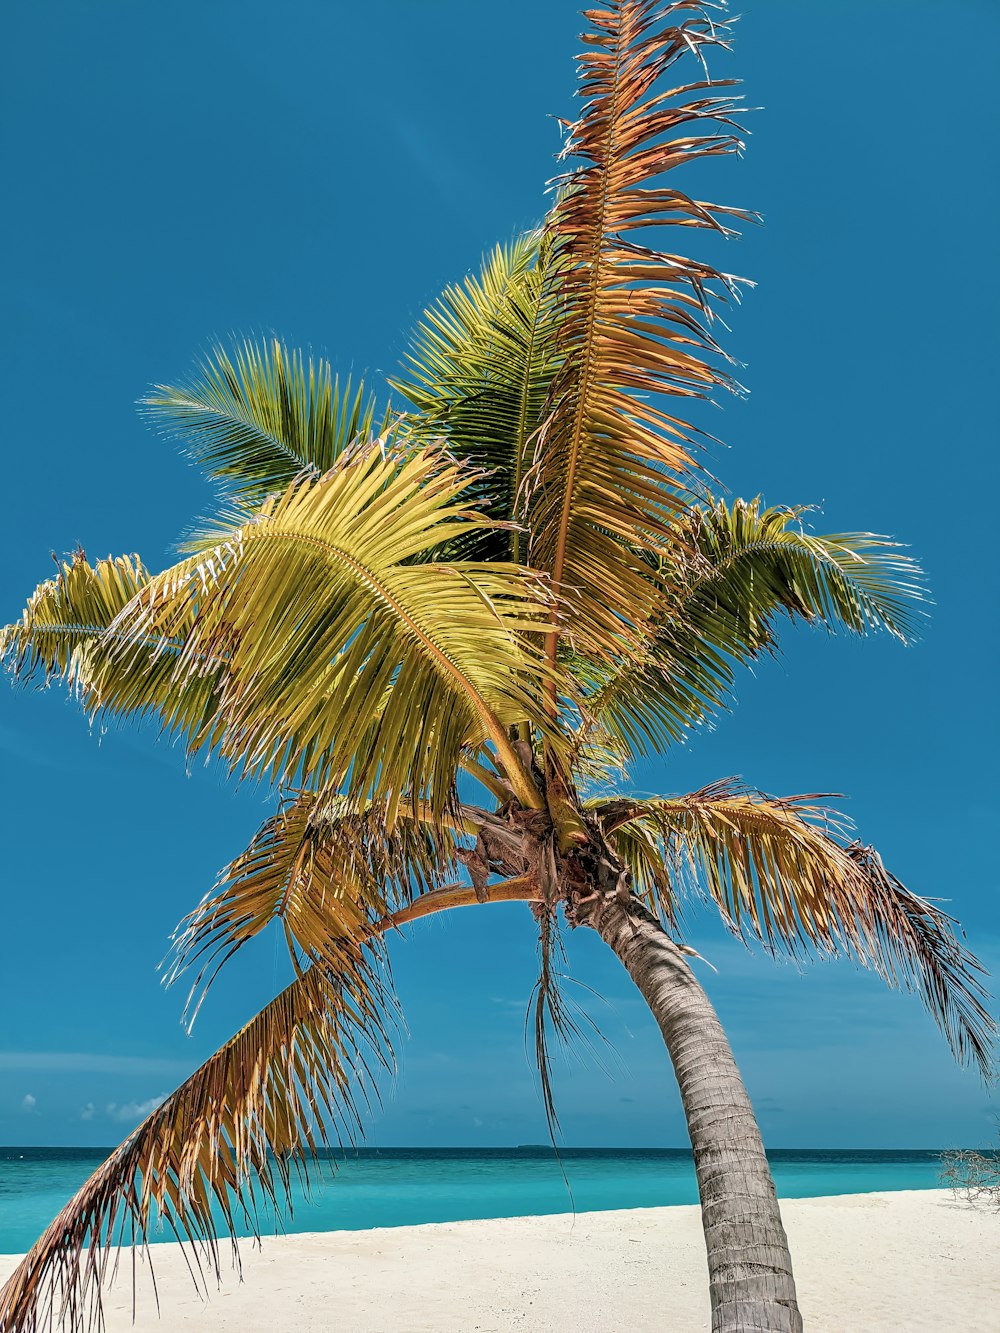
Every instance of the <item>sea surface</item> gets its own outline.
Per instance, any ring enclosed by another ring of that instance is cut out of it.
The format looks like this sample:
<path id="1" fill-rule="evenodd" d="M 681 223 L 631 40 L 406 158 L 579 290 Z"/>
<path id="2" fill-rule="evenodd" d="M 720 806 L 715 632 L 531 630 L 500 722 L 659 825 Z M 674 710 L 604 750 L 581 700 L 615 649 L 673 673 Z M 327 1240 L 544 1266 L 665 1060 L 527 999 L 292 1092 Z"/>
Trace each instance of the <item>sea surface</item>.
<path id="1" fill-rule="evenodd" d="M 263 1212 L 259 1222 L 263 1233 L 348 1230 L 459 1220 L 688 1204 L 698 1202 L 691 1151 L 671 1149 L 564 1149 L 557 1160 L 550 1146 L 502 1149 L 371 1149 L 345 1154 L 330 1152 L 312 1169 L 309 1195 L 295 1184 L 291 1210 L 277 1219 Z M 0 1254 L 25 1251 L 111 1150 L 100 1149 L 0 1147 Z M 937 1187 L 940 1155 L 934 1151 L 779 1150 L 768 1152 L 779 1196 L 788 1198 Z M 151 1239 L 169 1241 L 175 1237 L 163 1229 Z"/>

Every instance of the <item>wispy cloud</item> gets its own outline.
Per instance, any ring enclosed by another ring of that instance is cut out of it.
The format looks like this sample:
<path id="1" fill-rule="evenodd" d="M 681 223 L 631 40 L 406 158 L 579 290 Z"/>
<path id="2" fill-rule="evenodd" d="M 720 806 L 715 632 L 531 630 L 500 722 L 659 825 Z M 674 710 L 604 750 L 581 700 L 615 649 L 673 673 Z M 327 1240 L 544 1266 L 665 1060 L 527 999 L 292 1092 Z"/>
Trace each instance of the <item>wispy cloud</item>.
<path id="1" fill-rule="evenodd" d="M 93 1120 L 95 1113 L 95 1107 L 93 1102 L 89 1102 L 80 1109 L 80 1119 L 86 1121 Z"/>
<path id="2" fill-rule="evenodd" d="M 10 1070 L 56 1072 L 76 1072 L 122 1074 L 186 1074 L 191 1068 L 190 1062 L 167 1058 L 82 1052 L 34 1052 L 0 1051 L 0 1071 Z"/>
<path id="3" fill-rule="evenodd" d="M 144 1119 L 166 1099 L 166 1094 L 160 1094 L 139 1102 L 133 1101 L 119 1105 L 113 1102 L 108 1103 L 106 1110 L 108 1116 L 115 1121 L 122 1123 L 136 1123 Z"/>
<path id="4" fill-rule="evenodd" d="M 27 1114 L 31 1114 L 35 1113 L 37 1105 L 37 1100 L 32 1094 L 28 1093 L 23 1097 L 22 1104 L 22 1110 Z"/>

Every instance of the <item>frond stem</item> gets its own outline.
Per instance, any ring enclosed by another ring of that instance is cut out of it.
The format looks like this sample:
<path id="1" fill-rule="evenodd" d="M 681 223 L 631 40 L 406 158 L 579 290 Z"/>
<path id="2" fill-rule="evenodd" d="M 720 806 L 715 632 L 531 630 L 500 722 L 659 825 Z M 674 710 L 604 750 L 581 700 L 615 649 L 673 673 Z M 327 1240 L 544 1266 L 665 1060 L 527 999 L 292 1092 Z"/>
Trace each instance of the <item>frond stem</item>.
<path id="1" fill-rule="evenodd" d="M 518 425 L 515 440 L 516 456 L 512 493 L 514 500 L 513 508 L 516 512 L 522 481 L 524 458 L 527 440 L 528 412 L 531 372 L 543 302 L 545 295 L 545 278 L 543 277 L 539 287 L 539 297 L 534 309 L 523 373 L 520 396 Z M 512 535 L 512 559 L 515 564 L 521 564 L 521 529 L 515 526 Z M 523 734 L 522 739 L 529 739 Z"/>
<path id="2" fill-rule="evenodd" d="M 462 769 L 482 785 L 502 804 L 509 802 L 514 794 L 511 788 L 499 777 L 476 760 L 469 758 L 460 760 Z"/>
<path id="3" fill-rule="evenodd" d="M 454 908 L 498 902 L 521 901 L 529 902 L 542 901 L 542 891 L 531 876 L 521 876 L 486 886 L 484 898 L 470 885 L 457 883 L 427 892 L 399 911 L 383 918 L 369 928 L 368 935 L 382 934 L 425 916 Z"/>

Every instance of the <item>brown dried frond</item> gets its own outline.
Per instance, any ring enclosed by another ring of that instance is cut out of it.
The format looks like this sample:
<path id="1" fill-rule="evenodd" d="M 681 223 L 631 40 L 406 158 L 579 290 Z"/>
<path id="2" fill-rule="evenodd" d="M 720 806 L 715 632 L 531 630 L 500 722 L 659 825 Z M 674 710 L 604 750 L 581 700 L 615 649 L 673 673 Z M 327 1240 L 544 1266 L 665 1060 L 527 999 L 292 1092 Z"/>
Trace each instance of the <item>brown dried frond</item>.
<path id="1" fill-rule="evenodd" d="M 7 1333 L 34 1333 L 57 1326 L 66 1333 L 102 1325 L 101 1286 L 113 1268 L 111 1245 L 145 1246 L 151 1227 L 158 1222 L 192 1245 L 192 1276 L 204 1286 L 206 1270 L 220 1277 L 216 1208 L 230 1236 L 241 1223 L 258 1233 L 258 1201 L 274 1209 L 288 1201 L 292 1170 L 302 1175 L 317 1146 L 331 1139 L 353 1138 L 360 1128 L 353 1093 L 359 1079 L 367 1097 L 367 1056 L 389 1060 L 389 1044 L 382 1018 L 385 995 L 372 955 L 357 946 L 343 951 L 344 962 L 337 975 L 320 968 L 308 969 L 162 1103 L 90 1178 L 53 1221 L 0 1290 L 0 1327 Z"/>
<path id="2" fill-rule="evenodd" d="M 563 311 L 559 325 L 563 366 L 553 388 L 551 419 L 539 434 L 534 465 L 526 480 L 526 508 L 531 534 L 531 564 L 550 573 L 559 598 L 574 612 L 573 645 L 598 658 L 616 657 L 630 646 L 649 615 L 655 591 L 644 573 L 640 549 L 662 549 L 669 543 L 689 465 L 692 427 L 652 402 L 649 396 L 706 397 L 716 386 L 735 387 L 711 329 L 714 301 L 736 292 L 737 280 L 702 262 L 651 248 L 649 229 L 661 225 L 704 228 L 731 235 L 723 217 L 751 217 L 742 210 L 710 204 L 664 185 L 660 177 L 679 165 L 740 150 L 735 97 L 721 91 L 734 83 L 705 76 L 659 92 L 656 84 L 686 54 L 703 63 L 708 49 L 726 46 L 726 24 L 710 19 L 703 5 L 622 0 L 586 14 L 592 28 L 578 62 L 586 108 L 570 129 L 564 156 L 584 159 L 584 164 L 561 180 L 561 195 L 549 220 Z M 547 645 L 553 658 L 557 646 L 554 632 Z"/>
<path id="3" fill-rule="evenodd" d="M 556 916 L 548 904 L 540 904 L 536 912 L 539 928 L 540 973 L 536 983 L 533 1001 L 535 1052 L 548 1131 L 554 1146 L 559 1123 L 554 1096 L 550 1042 L 550 1032 L 558 1041 L 569 1042 L 577 1033 L 577 1028 L 567 1006 L 561 985 L 560 964 L 565 963 L 565 954 Z"/>
<path id="4" fill-rule="evenodd" d="M 862 877 L 868 907 L 866 948 L 873 959 L 873 965 L 886 979 L 898 979 L 909 989 L 919 993 L 945 1034 L 958 1060 L 977 1063 L 985 1077 L 994 1074 L 993 1047 L 998 1027 L 984 1005 L 987 994 L 977 975 L 986 975 L 986 969 L 962 942 L 959 923 L 932 903 L 912 893 L 886 869 L 876 849 L 855 840 L 846 849 L 846 854 Z M 860 948 L 854 951 L 865 962 Z"/>
<path id="5" fill-rule="evenodd" d="M 685 887 L 711 898 L 736 934 L 750 933 L 771 949 L 799 954 L 810 947 L 829 954 L 847 954 L 885 979 L 920 994 L 960 1061 L 973 1061 L 987 1074 L 990 1070 L 996 1025 L 985 1007 L 984 968 L 957 936 L 953 919 L 933 904 L 909 891 L 886 870 L 876 851 L 848 838 L 846 821 L 812 795 L 773 799 L 729 779 L 683 797 L 593 802 L 591 806 L 632 871 L 637 890 L 672 923 L 676 921 L 678 897 Z"/>
<path id="6" fill-rule="evenodd" d="M 220 969 L 248 941 L 277 921 L 281 924 L 294 966 L 301 967 L 301 960 L 337 968 L 345 944 L 420 893 L 435 888 L 457 872 L 452 834 L 400 814 L 390 827 L 382 809 L 371 804 L 361 809 L 343 798 L 302 791 L 289 801 L 258 830 L 248 847 L 224 871 L 214 890 L 181 922 L 174 936 L 173 959 L 166 978 L 171 982 L 192 965 L 198 965 L 188 1004 L 194 1001 L 193 1020 L 204 994 Z"/>

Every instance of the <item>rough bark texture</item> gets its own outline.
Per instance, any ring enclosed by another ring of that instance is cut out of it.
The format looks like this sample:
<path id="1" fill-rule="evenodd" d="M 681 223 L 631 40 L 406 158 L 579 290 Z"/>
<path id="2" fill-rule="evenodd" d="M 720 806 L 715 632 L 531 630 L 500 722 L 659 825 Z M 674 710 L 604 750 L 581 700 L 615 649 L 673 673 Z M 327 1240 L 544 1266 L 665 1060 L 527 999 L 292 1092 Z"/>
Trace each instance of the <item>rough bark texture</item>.
<path id="1" fill-rule="evenodd" d="M 713 1333 L 739 1333 L 766 1330 L 770 1333 L 800 1333 L 803 1323 L 798 1309 L 787 1241 L 757 1123 L 731 1049 L 715 1011 L 679 949 L 644 906 L 621 895 L 599 897 L 588 914 L 580 913 L 580 923 L 592 926 L 618 956 L 649 1005 L 659 1025 L 676 1072 L 693 1149 L 709 1263 Z"/>

